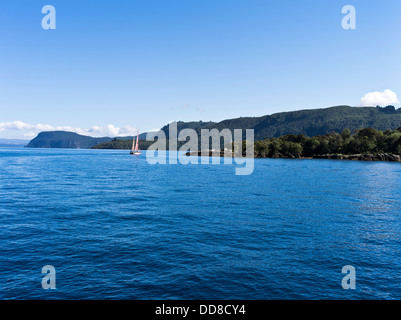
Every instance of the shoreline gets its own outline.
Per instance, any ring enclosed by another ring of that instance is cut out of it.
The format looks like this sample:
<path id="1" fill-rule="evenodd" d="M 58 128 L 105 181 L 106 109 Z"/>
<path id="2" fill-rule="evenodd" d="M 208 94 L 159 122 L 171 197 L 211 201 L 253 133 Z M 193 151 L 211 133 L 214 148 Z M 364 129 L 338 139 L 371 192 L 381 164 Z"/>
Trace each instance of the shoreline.
<path id="1" fill-rule="evenodd" d="M 286 156 L 282 154 L 275 154 L 269 157 L 265 156 L 253 156 L 253 158 L 258 159 L 300 159 L 298 160 L 315 159 L 338 160 L 361 161 L 371 161 L 378 162 L 376 161 L 391 162 L 401 162 L 401 156 L 396 154 L 388 153 L 381 153 L 379 154 L 355 154 L 349 155 L 339 154 L 335 154 L 315 155 L 311 157 L 294 157 Z M 195 152 L 187 152 L 185 156 L 204 156 L 202 151 L 197 151 Z M 214 155 L 212 151 L 209 151 L 209 157 L 225 157 L 224 151 L 220 151 L 220 155 Z M 236 157 L 233 153 L 231 157 L 235 158 Z M 246 157 L 246 155 L 242 155 L 242 157 Z"/>

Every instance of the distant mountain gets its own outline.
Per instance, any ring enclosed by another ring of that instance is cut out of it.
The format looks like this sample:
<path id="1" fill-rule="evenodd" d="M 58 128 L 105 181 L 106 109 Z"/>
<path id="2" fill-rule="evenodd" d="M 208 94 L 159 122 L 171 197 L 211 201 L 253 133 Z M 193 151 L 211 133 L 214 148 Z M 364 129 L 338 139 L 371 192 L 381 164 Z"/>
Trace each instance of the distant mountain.
<path id="1" fill-rule="evenodd" d="M 0 139 L 0 147 L 23 147 L 29 143 L 29 140 L 17 139 Z"/>
<path id="2" fill-rule="evenodd" d="M 113 139 L 108 137 L 99 138 L 95 138 L 78 134 L 73 132 L 59 131 L 51 131 L 47 132 L 43 132 L 39 133 L 37 137 L 30 141 L 27 147 L 30 148 L 65 148 L 86 149 L 90 148 L 95 145 L 105 142 L 111 141 Z"/>

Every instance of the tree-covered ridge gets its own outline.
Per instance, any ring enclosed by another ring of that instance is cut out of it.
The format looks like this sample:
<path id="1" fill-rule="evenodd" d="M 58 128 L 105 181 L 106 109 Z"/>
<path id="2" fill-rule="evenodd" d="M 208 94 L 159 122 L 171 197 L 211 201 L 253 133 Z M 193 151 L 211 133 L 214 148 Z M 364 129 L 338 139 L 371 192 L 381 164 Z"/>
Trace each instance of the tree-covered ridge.
<path id="1" fill-rule="evenodd" d="M 394 106 L 380 107 L 361 107 L 338 106 L 322 109 L 303 110 L 288 112 L 284 112 L 258 117 L 243 117 L 221 121 L 217 123 L 213 122 L 178 122 L 178 131 L 185 128 L 191 128 L 196 130 L 200 134 L 201 129 L 211 129 L 215 128 L 219 130 L 226 129 L 242 129 L 245 137 L 245 129 L 254 129 L 255 140 L 262 140 L 266 138 L 279 137 L 288 134 L 302 134 L 309 136 L 323 135 L 333 131 L 339 133 L 345 128 L 349 128 L 352 132 L 362 128 L 373 128 L 379 130 L 395 129 L 401 126 L 401 108 L 396 110 Z M 169 126 L 167 125 L 161 129 L 168 135 Z"/>
<path id="2" fill-rule="evenodd" d="M 356 130 L 352 135 L 350 129 L 344 129 L 341 133 L 333 132 L 323 135 L 319 135 L 312 137 L 308 137 L 302 134 L 298 135 L 289 134 L 276 138 L 267 139 L 255 142 L 255 157 L 288 158 L 314 157 L 326 155 L 345 155 L 367 154 L 371 155 L 388 154 L 401 155 L 401 127 L 395 130 L 390 130 L 382 131 L 371 128 Z"/>
<path id="3" fill-rule="evenodd" d="M 132 139 L 128 139 L 114 138 L 112 141 L 104 142 L 100 144 L 94 146 L 90 149 L 115 149 L 128 150 L 132 149 L 133 143 Z M 139 143 L 139 149 L 143 150 L 147 150 L 150 145 L 154 143 L 153 141 L 139 140 L 138 145 Z"/>

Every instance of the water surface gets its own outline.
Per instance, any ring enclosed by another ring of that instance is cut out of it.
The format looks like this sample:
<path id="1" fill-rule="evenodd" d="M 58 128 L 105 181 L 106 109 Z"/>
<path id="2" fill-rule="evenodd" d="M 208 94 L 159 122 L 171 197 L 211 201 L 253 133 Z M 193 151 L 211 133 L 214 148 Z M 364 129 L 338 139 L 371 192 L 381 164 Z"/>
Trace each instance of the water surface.
<path id="1" fill-rule="evenodd" d="M 401 163 L 318 160 L 255 159 L 255 170 L 251 176 L 235 176 L 235 165 L 149 165 L 144 154 L 139 158 L 120 151 L 51 149 L 0 149 L 0 299 L 39 299 L 401 299 Z M 354 265 L 357 273 L 357 290 L 343 290 L 341 268 L 346 265 Z M 43 290 L 41 268 L 52 264 L 56 269 L 56 290 Z"/>

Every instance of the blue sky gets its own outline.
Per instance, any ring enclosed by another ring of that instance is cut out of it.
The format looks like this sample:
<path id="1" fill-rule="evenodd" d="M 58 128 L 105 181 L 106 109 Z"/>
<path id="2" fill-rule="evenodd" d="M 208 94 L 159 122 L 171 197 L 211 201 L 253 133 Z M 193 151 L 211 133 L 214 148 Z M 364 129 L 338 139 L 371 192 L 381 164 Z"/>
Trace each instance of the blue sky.
<path id="1" fill-rule="evenodd" d="M 1 0 L 0 5 L 0 137 L 11 138 L 33 137 L 41 129 L 64 128 L 94 135 L 124 134 L 137 128 L 141 131 L 156 129 L 173 120 L 217 121 L 242 116 L 259 116 L 284 111 L 326 107 L 344 104 L 358 106 L 367 93 L 388 89 L 401 96 L 401 0 L 373 0 L 286 0 L 278 1 L 256 0 L 140 0 L 123 1 Z M 53 5 L 56 10 L 56 30 L 44 30 L 41 26 L 42 15 L 41 10 L 44 5 Z M 356 30 L 344 30 L 341 26 L 343 15 L 340 10 L 346 5 L 353 5 L 356 10 Z"/>

